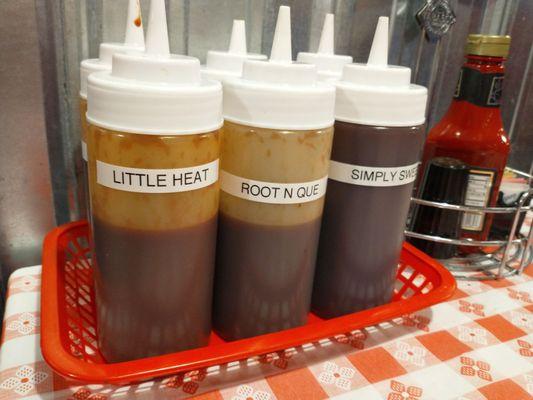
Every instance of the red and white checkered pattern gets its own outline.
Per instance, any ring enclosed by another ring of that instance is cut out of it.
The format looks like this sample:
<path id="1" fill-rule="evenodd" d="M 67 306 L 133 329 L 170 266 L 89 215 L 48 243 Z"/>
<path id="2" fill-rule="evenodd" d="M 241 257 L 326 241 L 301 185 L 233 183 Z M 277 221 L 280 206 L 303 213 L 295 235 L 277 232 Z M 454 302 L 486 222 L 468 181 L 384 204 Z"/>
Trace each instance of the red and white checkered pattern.
<path id="1" fill-rule="evenodd" d="M 28 398 L 37 399 L 101 400 L 116 398 L 168 398 L 177 399 L 195 395 L 197 399 L 271 400 L 278 399 L 377 399 L 400 400 L 445 399 L 514 399 L 532 399 L 533 393 L 533 265 L 522 276 L 490 282 L 458 282 L 458 290 L 450 301 L 381 325 L 277 353 L 202 371 L 197 371 L 128 387 L 71 384 L 52 372 L 43 360 L 38 344 L 39 320 L 40 267 L 25 268 L 17 271 L 10 279 L 0 354 L 0 400 Z"/>

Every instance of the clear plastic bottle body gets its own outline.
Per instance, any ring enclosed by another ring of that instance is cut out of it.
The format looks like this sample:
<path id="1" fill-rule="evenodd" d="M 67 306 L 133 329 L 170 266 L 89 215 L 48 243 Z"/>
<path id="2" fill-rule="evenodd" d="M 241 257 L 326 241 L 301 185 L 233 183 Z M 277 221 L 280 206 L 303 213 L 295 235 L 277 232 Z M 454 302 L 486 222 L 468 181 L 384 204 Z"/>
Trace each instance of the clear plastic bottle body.
<path id="1" fill-rule="evenodd" d="M 391 299 L 398 261 L 404 236 L 404 231 L 414 182 L 389 186 L 370 186 L 342 182 L 331 179 L 331 174 L 328 183 L 313 295 L 312 310 L 322 317 L 329 318 L 384 304 Z M 419 161 L 424 139 L 424 126 L 404 127 L 378 127 L 354 124 L 336 121 L 331 160 L 356 166 L 373 167 L 401 167 L 415 164 Z"/>
<path id="2" fill-rule="evenodd" d="M 80 178 L 77 182 L 81 182 L 82 189 L 79 198 L 83 199 L 85 204 L 85 212 L 87 217 L 90 218 L 90 207 L 88 174 L 87 153 L 87 144 L 88 126 L 86 117 L 87 109 L 87 102 L 86 98 L 80 97 L 79 100 L 80 116 L 81 138 L 81 157 L 82 155 L 81 165 Z"/>
<path id="3" fill-rule="evenodd" d="M 95 276 L 100 348 L 107 362 L 116 362 L 145 357 L 206 345 L 211 330 L 211 309 L 219 188 L 218 181 L 200 189 L 171 193 L 142 193 L 113 189 L 97 182 L 97 161 L 124 167 L 144 169 L 177 169 L 201 165 L 219 159 L 219 131 L 190 135 L 160 136 L 117 132 L 89 125 L 88 143 L 92 220 L 95 260 Z"/>
<path id="4" fill-rule="evenodd" d="M 214 311 L 214 327 L 223 338 L 230 340 L 263 334 L 304 324 L 309 310 L 312 285 L 324 197 L 310 201 L 290 204 L 275 204 L 240 198 L 224 191 L 224 184 L 221 193 L 218 237 Z M 279 184 L 311 182 L 324 178 L 327 174 L 333 134 L 333 128 L 309 131 L 292 131 L 257 128 L 225 122 L 222 137 L 221 170 L 235 176 L 257 181 Z"/>

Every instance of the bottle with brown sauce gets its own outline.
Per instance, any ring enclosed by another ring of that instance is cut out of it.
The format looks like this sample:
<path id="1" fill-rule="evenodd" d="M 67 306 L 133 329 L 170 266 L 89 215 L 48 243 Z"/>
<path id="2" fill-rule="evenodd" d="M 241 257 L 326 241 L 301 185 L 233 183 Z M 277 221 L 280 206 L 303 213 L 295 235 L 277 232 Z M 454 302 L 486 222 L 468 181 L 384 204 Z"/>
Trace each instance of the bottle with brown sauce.
<path id="1" fill-rule="evenodd" d="M 88 151 L 95 261 L 95 277 L 99 346 L 102 354 L 108 362 L 117 362 L 162 354 L 207 345 L 211 327 L 211 310 L 219 189 L 218 182 L 219 130 L 222 125 L 222 88 L 219 82 L 201 80 L 200 63 L 196 58 L 170 54 L 164 0 L 151 0 L 145 52 L 114 53 L 111 72 L 92 73 L 88 79 Z"/>
<path id="2" fill-rule="evenodd" d="M 90 215 L 90 205 L 88 185 L 88 179 L 87 162 L 88 158 L 87 151 L 87 123 L 86 119 L 87 105 L 87 80 L 89 75 L 94 72 L 107 71 L 111 71 L 111 63 L 113 54 L 118 52 L 133 51 L 142 51 L 144 48 L 144 35 L 139 0 L 129 0 L 127 14 L 124 43 L 107 42 L 99 44 L 99 58 L 83 60 L 80 65 L 80 97 L 79 101 L 80 107 L 81 137 L 82 170 L 81 169 L 82 179 L 79 180 L 83 183 L 87 215 Z"/>
<path id="3" fill-rule="evenodd" d="M 329 318 L 380 305 L 390 301 L 403 239 L 409 205 L 424 140 L 424 129 L 427 89 L 410 83 L 410 68 L 388 65 L 388 18 L 380 17 L 367 64 L 349 64 L 344 67 L 342 80 L 336 82 L 335 131 L 317 265 L 312 304 L 313 311 L 322 317 Z"/>
<path id="4" fill-rule="evenodd" d="M 309 310 L 316 255 L 333 133 L 335 87 L 318 81 L 315 65 L 292 62 L 290 31 L 290 8 L 281 6 L 279 12 L 270 59 L 266 61 L 248 60 L 244 62 L 242 79 L 229 79 L 224 82 L 224 126 L 222 134 L 221 167 L 220 175 L 221 189 L 214 303 L 214 328 L 225 340 L 234 340 L 289 328 L 305 324 Z"/>

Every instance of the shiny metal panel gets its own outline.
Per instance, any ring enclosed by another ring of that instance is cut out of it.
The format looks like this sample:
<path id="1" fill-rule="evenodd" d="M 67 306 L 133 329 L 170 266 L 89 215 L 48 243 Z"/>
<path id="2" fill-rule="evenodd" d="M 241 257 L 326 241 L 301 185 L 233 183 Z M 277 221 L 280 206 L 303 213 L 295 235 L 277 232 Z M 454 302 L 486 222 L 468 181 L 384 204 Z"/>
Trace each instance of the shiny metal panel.
<path id="1" fill-rule="evenodd" d="M 188 7 L 188 13 L 187 17 L 189 21 L 187 28 L 188 48 L 188 54 L 205 61 L 206 52 L 209 50 L 227 50 L 230 36 L 232 23 L 233 19 L 246 19 L 246 0 L 194 0 L 189 2 Z"/>
<path id="2" fill-rule="evenodd" d="M 79 61 L 83 56 L 81 43 L 86 40 L 85 33 L 80 31 L 81 8 L 79 1 L 66 0 L 59 2 L 35 2 L 36 18 L 39 35 L 41 73 L 43 77 L 44 108 L 45 114 L 47 142 L 54 199 L 55 219 L 58 224 L 85 216 L 83 194 L 81 190 L 81 152 L 78 96 L 79 88 Z"/>
<path id="3" fill-rule="evenodd" d="M 30 0 L 0 1 L 0 197 L 0 265 L 2 269 L 2 274 L 5 278 L 15 267 L 39 263 L 41 242 L 45 233 L 54 226 L 55 220 L 52 191 L 50 165 L 48 159 L 44 110 L 43 82 L 41 73 L 39 51 L 39 41 L 34 2 Z"/>
<path id="4" fill-rule="evenodd" d="M 528 172 L 533 166 L 533 44 L 531 29 L 531 22 L 533 18 L 533 0 L 520 0 L 517 6 L 514 21 L 508 28 L 508 32 L 512 37 L 511 52 L 507 66 L 507 76 L 514 78 L 506 80 L 503 88 L 505 99 L 502 109 L 504 121 L 508 130 L 512 135 L 512 150 L 509 162 L 509 166 Z"/>

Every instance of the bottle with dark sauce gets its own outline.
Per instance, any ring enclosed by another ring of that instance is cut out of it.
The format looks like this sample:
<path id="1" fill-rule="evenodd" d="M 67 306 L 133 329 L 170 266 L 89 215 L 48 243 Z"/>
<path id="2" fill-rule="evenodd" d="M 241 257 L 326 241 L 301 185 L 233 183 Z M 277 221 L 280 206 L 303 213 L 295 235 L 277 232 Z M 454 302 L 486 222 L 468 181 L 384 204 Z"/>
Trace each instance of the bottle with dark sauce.
<path id="1" fill-rule="evenodd" d="M 112 71 L 91 74 L 88 83 L 88 150 L 95 260 L 95 278 L 100 351 L 108 362 L 117 362 L 162 354 L 207 345 L 211 328 L 212 291 L 219 192 L 218 181 L 219 129 L 222 124 L 222 91 L 220 83 L 201 80 L 199 59 L 169 54 L 164 0 L 152 0 L 145 52 L 120 53 L 113 56 Z"/>
<path id="2" fill-rule="evenodd" d="M 249 60 L 244 62 L 243 78 L 224 81 L 224 123 L 221 152 L 221 189 L 213 320 L 214 329 L 226 340 L 233 340 L 299 326 L 306 322 L 310 306 L 311 293 L 333 131 L 334 87 L 317 81 L 316 66 L 292 62 L 290 32 L 290 8 L 280 6 L 270 61 Z"/>
<path id="3" fill-rule="evenodd" d="M 335 131 L 318 255 L 312 303 L 312 310 L 323 318 L 335 317 L 390 302 L 413 187 L 424 139 L 424 127 L 427 90 L 423 87 L 410 84 L 410 68 L 387 65 L 388 39 L 388 18 L 380 17 L 367 64 L 349 64 L 344 67 L 342 79 L 336 83 Z"/>
<path id="4" fill-rule="evenodd" d="M 88 77 L 91 73 L 111 70 L 112 57 L 114 53 L 130 51 L 142 51 L 144 48 L 144 37 L 139 0 L 129 0 L 127 14 L 124 43 L 119 43 L 111 42 L 101 43 L 99 47 L 99 58 L 83 60 L 80 64 L 80 91 L 79 95 L 81 131 L 82 177 L 83 189 L 87 215 L 90 216 L 90 205 L 88 183 L 88 176 L 87 163 L 88 159 L 87 148 L 87 134 L 88 130 L 86 117 L 87 107 L 87 81 Z"/>

